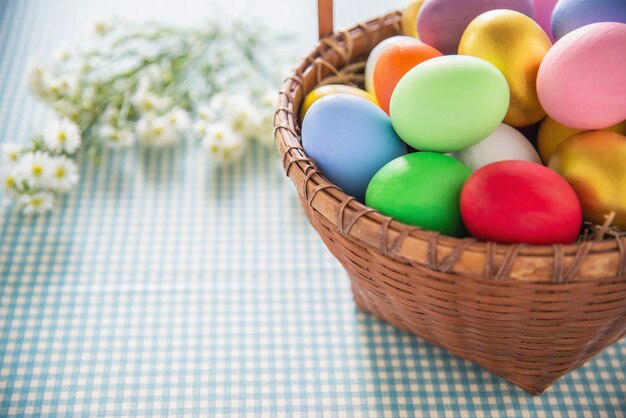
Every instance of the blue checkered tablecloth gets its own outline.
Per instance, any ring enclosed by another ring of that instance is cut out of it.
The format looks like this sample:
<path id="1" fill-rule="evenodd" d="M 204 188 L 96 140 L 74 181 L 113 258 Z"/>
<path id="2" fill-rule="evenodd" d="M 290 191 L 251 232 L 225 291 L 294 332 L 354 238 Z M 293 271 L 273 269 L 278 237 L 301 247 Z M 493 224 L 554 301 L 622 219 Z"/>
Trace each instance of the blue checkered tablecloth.
<path id="1" fill-rule="evenodd" d="M 540 397 L 532 397 L 508 383 L 410 335 L 355 310 L 346 276 L 310 227 L 271 150 L 252 148 L 240 165 L 213 172 L 191 142 L 177 148 L 162 151 L 140 150 L 106 153 L 100 166 L 82 163 L 83 176 L 78 190 L 67 198 L 56 213 L 38 218 L 24 218 L 0 203 L 0 416 L 373 416 L 590 416 L 613 417 L 626 415 L 626 341 L 620 342 L 566 377 Z M 218 2 L 183 0 L 86 2 L 77 0 L 35 1 L 1 0 L 0 5 L 0 140 L 22 140 L 41 127 L 49 114 L 26 94 L 25 70 L 29 57 L 63 44 L 71 46 L 88 42 L 81 36 L 88 21 L 99 16 L 121 15 L 132 19 L 150 18 L 193 24 L 220 13 L 258 20 L 295 33 L 300 54 L 315 41 L 315 1 L 309 0 L 240 1 Z M 350 24 L 399 5 L 402 1 L 336 0 L 339 25 Z"/>

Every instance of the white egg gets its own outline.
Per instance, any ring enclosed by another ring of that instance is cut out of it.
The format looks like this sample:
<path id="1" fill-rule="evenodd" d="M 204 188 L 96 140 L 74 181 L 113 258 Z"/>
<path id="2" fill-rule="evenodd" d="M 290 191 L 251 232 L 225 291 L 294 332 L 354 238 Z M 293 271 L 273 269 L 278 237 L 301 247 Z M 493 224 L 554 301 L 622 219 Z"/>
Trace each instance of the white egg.
<path id="1" fill-rule="evenodd" d="M 477 144 L 462 151 L 449 154 L 449 155 L 462 162 L 472 170 L 475 171 L 484 166 L 498 161 L 515 160 L 520 160 L 529 161 L 541 164 L 540 156 L 524 135 L 514 128 L 505 124 L 501 124 L 495 131 L 486 138 Z"/>
<path id="2" fill-rule="evenodd" d="M 375 95 L 373 79 L 375 64 L 382 52 L 390 46 L 401 41 L 419 42 L 417 39 L 409 36 L 398 35 L 385 39 L 375 46 L 368 57 L 365 69 L 365 89 L 369 92 Z"/>

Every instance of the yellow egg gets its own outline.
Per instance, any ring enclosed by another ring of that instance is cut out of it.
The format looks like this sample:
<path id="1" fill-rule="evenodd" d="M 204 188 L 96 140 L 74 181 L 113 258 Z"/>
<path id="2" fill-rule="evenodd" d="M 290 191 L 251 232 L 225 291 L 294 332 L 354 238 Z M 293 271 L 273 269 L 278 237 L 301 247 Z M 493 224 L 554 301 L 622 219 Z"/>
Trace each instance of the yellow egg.
<path id="1" fill-rule="evenodd" d="M 584 131 L 582 130 L 570 128 L 560 124 L 553 119 L 547 116 L 542 122 L 539 128 L 537 140 L 537 145 L 539 153 L 544 163 L 548 163 L 551 157 L 559 145 L 568 138 Z M 602 130 L 626 135 L 626 120 L 621 123 Z"/>
<path id="2" fill-rule="evenodd" d="M 323 97 L 331 94 L 340 93 L 348 94 L 364 98 L 377 105 L 378 105 L 378 101 L 374 95 L 368 92 L 355 87 L 337 84 L 330 84 L 318 87 L 309 93 L 302 104 L 300 117 L 303 119 L 306 113 L 313 103 Z"/>
<path id="3" fill-rule="evenodd" d="M 425 0 L 412 0 L 408 7 L 402 12 L 401 25 L 403 34 L 409 36 L 416 38 L 419 38 L 417 27 L 417 18 L 420 10 L 424 1 Z"/>
<path id="4" fill-rule="evenodd" d="M 614 211 L 616 215 L 613 225 L 622 228 L 626 228 L 626 136 L 611 132 L 599 131 L 590 131 L 575 135 L 567 139 L 559 146 L 549 162 L 549 166 L 565 178 L 574 189 L 581 203 L 585 220 L 598 224 L 604 224 L 605 216 Z"/>
<path id="5" fill-rule="evenodd" d="M 538 99 L 536 87 L 537 74 L 542 60 L 552 45 L 551 41 L 541 27 L 530 18 L 521 13 L 510 10 L 492 10 L 478 16 L 467 27 L 461 39 L 459 47 L 459 54 L 470 55 L 486 60 L 498 68 L 504 75 L 508 83 L 511 95 L 510 105 L 504 122 L 515 127 L 529 126 L 540 121 L 546 115 Z"/>

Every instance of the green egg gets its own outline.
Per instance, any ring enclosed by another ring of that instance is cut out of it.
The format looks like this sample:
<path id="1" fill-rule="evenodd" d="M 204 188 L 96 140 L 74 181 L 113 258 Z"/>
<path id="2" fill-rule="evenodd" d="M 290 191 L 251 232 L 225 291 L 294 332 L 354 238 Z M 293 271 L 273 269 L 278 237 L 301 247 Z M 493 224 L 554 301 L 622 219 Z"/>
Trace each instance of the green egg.
<path id="1" fill-rule="evenodd" d="M 405 223 L 453 236 L 465 236 L 466 232 L 460 213 L 460 193 L 465 182 L 472 173 L 470 169 L 458 161 L 446 155 L 430 152 L 420 152 L 402 156 L 391 161 L 378 171 L 369 184 L 366 194 L 366 204 L 384 214 Z"/>
<path id="2" fill-rule="evenodd" d="M 426 151 L 449 152 L 456 152 L 476 144 L 493 132 L 500 125 L 506 114 L 509 106 L 510 96 L 508 85 L 503 75 L 496 67 L 484 60 L 469 56 L 450 55 L 431 59 L 410 70 L 398 83 L 391 98 L 390 113 L 392 124 L 399 136 L 408 144 L 414 148 Z"/>

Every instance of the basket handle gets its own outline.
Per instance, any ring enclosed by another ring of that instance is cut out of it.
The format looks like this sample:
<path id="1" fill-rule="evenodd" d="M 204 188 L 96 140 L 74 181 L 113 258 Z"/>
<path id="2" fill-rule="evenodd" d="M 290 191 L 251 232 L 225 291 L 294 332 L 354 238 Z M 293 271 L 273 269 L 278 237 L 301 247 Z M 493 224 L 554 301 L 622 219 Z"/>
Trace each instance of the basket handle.
<path id="1" fill-rule="evenodd" d="M 318 0 L 318 20 L 319 38 L 321 39 L 332 34 L 333 32 L 333 0 Z"/>

